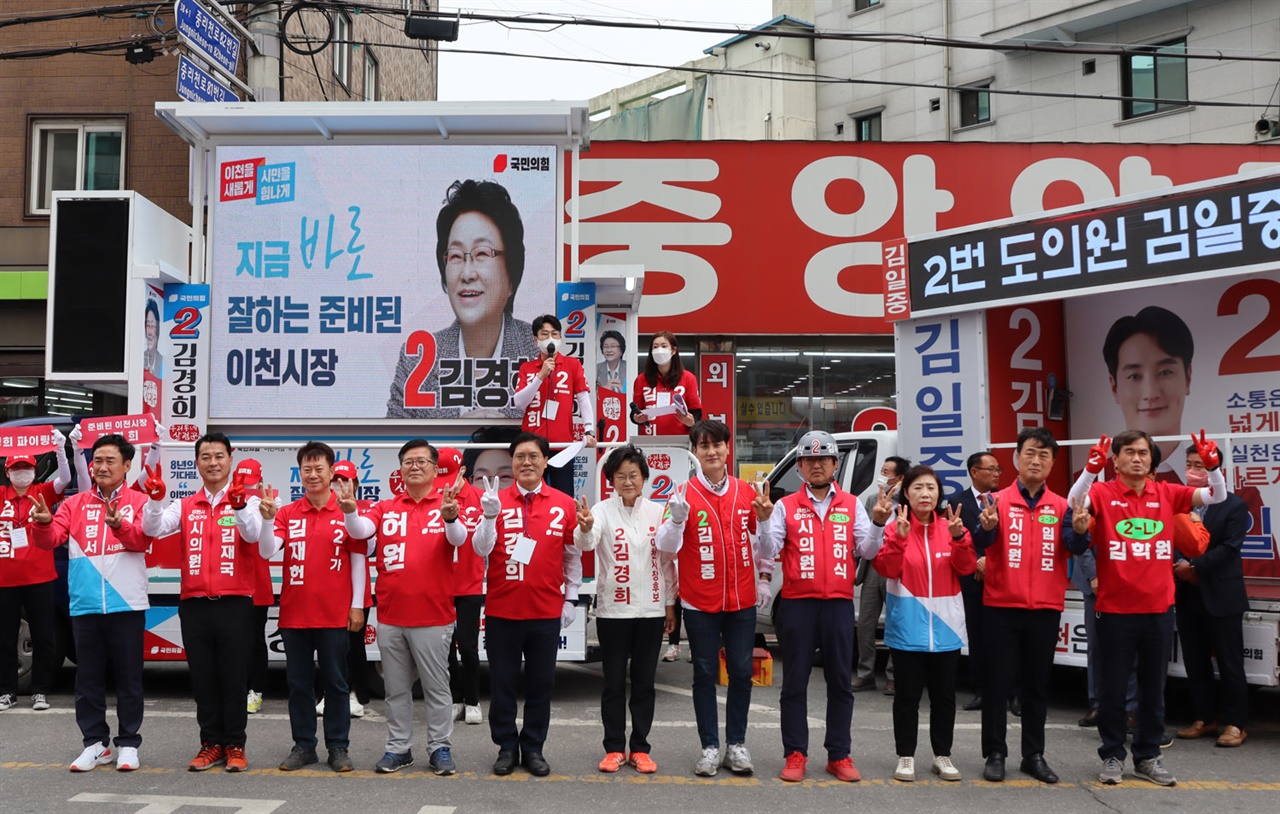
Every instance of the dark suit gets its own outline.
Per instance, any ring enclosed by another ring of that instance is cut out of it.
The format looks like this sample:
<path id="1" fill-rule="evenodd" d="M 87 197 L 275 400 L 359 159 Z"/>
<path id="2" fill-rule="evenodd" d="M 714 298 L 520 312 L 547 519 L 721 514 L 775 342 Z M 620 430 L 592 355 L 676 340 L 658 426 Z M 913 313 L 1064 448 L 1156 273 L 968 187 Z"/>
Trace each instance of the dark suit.
<path id="1" fill-rule="evenodd" d="M 959 576 L 963 602 L 969 650 L 968 665 L 970 686 L 975 695 L 982 695 L 983 687 L 982 677 L 983 671 L 983 585 L 971 574 Z M 948 503 L 949 507 L 959 506 L 964 525 L 975 539 L 975 553 L 979 558 L 983 556 L 983 551 L 976 541 L 976 532 L 980 527 L 979 515 L 981 510 L 972 489 L 967 488 L 953 496 Z"/>
<path id="2" fill-rule="evenodd" d="M 1190 560 L 1199 579 L 1198 584 L 1180 580 L 1176 581 L 1176 616 L 1195 719 L 1243 729 L 1247 721 L 1247 681 L 1244 668 L 1242 624 L 1243 614 L 1249 607 L 1244 582 L 1240 550 L 1251 520 L 1246 502 L 1236 494 L 1228 494 L 1225 502 L 1204 508 L 1203 522 L 1211 537 L 1205 554 Z M 1211 655 L 1216 657 L 1221 681 L 1221 715 L 1218 710 Z"/>

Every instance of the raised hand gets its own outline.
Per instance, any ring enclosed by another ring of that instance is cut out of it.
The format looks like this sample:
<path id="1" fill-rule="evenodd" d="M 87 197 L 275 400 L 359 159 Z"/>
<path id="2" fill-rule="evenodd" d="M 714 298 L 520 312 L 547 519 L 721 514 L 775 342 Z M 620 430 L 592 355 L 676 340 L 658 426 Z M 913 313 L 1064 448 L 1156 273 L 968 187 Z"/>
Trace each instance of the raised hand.
<path id="1" fill-rule="evenodd" d="M 594 518 L 585 496 L 579 496 L 577 507 L 577 520 L 579 529 L 584 533 L 588 533 L 592 530 L 594 523 Z"/>
<path id="2" fill-rule="evenodd" d="M 1088 458 L 1086 464 L 1086 470 L 1092 474 L 1096 475 L 1102 472 L 1105 466 L 1110 453 L 1111 439 L 1105 434 L 1101 436 L 1099 443 L 1090 449 Z"/>
<path id="3" fill-rule="evenodd" d="M 233 475 L 231 483 L 226 492 L 226 497 L 229 504 L 234 510 L 244 509 L 247 503 L 247 498 L 243 473 L 237 472 Z"/>
<path id="4" fill-rule="evenodd" d="M 896 531 L 899 538 L 905 541 L 909 535 L 910 529 L 910 510 L 905 504 L 899 507 L 896 519 Z"/>
<path id="5" fill-rule="evenodd" d="M 267 521 L 273 521 L 276 515 L 278 508 L 276 500 L 278 494 L 277 490 L 273 489 L 270 483 L 265 483 L 261 491 L 261 500 L 259 506 L 259 512 L 263 519 Z"/>
<path id="6" fill-rule="evenodd" d="M 554 373 L 556 361 L 556 356 L 549 356 L 544 362 L 539 372 L 538 377 L 543 380 L 547 379 Z"/>
<path id="7" fill-rule="evenodd" d="M 689 513 L 689 505 L 684 496 L 684 489 L 688 487 L 677 487 L 667 504 L 667 513 L 673 523 L 682 524 L 687 521 Z"/>
<path id="8" fill-rule="evenodd" d="M 355 497 L 356 491 L 356 486 L 354 482 L 345 478 L 333 480 L 334 491 L 337 497 L 337 504 L 340 510 L 345 514 L 350 514 L 358 511 L 358 504 Z"/>
<path id="9" fill-rule="evenodd" d="M 166 496 L 166 487 L 161 475 L 161 465 L 148 466 L 144 464 L 143 468 L 147 476 L 143 484 L 143 491 L 153 500 L 160 501 Z"/>
<path id="10" fill-rule="evenodd" d="M 83 436 L 82 428 L 77 423 L 72 429 L 69 436 L 69 439 L 77 448 Z"/>
<path id="11" fill-rule="evenodd" d="M 114 530 L 118 530 L 123 522 L 123 517 L 119 510 L 119 506 L 118 501 L 110 501 L 107 505 L 107 509 L 104 516 L 104 521 L 108 527 Z"/>
<path id="12" fill-rule="evenodd" d="M 495 519 L 501 511 L 501 499 L 499 495 L 499 479 L 496 475 L 491 479 L 487 476 L 483 476 L 484 490 L 480 499 L 482 511 L 486 519 Z"/>
<path id="13" fill-rule="evenodd" d="M 872 509 L 871 516 L 874 523 L 881 526 L 885 525 L 894 515 L 894 501 L 891 494 L 886 493 L 885 487 L 880 485 L 877 499 Z"/>
<path id="14" fill-rule="evenodd" d="M 949 506 L 946 511 L 946 516 L 949 532 L 953 539 L 957 540 L 963 537 L 966 531 L 960 509 L 959 505 Z"/>
<path id="15" fill-rule="evenodd" d="M 49 525 L 52 521 L 52 512 L 37 490 L 35 493 L 28 496 L 33 505 L 29 515 L 30 519 L 39 525 Z"/>
<path id="16" fill-rule="evenodd" d="M 754 482 L 754 486 L 757 494 L 752 504 L 757 516 L 758 522 L 765 522 L 771 515 L 774 505 L 769 496 L 769 483 L 761 477 Z"/>
<path id="17" fill-rule="evenodd" d="M 989 495 L 982 495 L 979 500 L 982 507 L 979 517 L 980 524 L 983 529 L 989 531 L 994 529 L 998 525 L 999 519 L 999 514 L 995 498 Z"/>
<path id="18" fill-rule="evenodd" d="M 56 446 L 56 450 L 63 450 L 65 446 L 66 438 L 62 432 L 55 428 L 52 432 L 52 438 Z"/>
<path id="19" fill-rule="evenodd" d="M 167 437 L 167 430 L 152 413 L 151 415 L 154 426 L 155 432 L 157 436 L 158 442 L 163 442 Z"/>
<path id="20" fill-rule="evenodd" d="M 442 493 L 441 513 L 444 520 L 452 522 L 456 520 L 460 512 L 460 508 L 457 497 L 465 482 L 462 477 L 462 470 L 453 483 L 445 487 Z"/>
<path id="21" fill-rule="evenodd" d="M 1071 507 L 1073 511 L 1072 525 L 1074 533 L 1081 535 L 1088 533 L 1090 524 L 1090 514 L 1086 504 L 1087 496 L 1082 495 L 1073 502 Z"/>
<path id="22" fill-rule="evenodd" d="M 1205 468 L 1210 471 L 1218 469 L 1221 464 L 1220 454 L 1215 441 L 1206 438 L 1205 429 L 1202 427 L 1198 440 L 1194 433 L 1191 434 L 1191 439 L 1198 453 Z"/>

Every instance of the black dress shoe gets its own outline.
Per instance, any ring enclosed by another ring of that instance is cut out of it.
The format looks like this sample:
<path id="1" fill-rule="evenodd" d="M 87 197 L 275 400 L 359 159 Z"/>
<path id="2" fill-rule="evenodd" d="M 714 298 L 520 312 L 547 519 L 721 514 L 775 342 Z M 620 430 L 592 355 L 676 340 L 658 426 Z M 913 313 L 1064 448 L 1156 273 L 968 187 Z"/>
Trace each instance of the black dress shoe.
<path id="1" fill-rule="evenodd" d="M 974 711 L 981 710 L 983 705 L 983 699 L 981 695 L 975 695 L 970 701 L 963 705 L 963 709 L 966 711 Z"/>
<path id="2" fill-rule="evenodd" d="M 1042 754 L 1036 754 L 1023 758 L 1021 765 L 1021 771 L 1041 782 L 1048 784 L 1055 784 L 1060 780 L 1055 772 L 1049 767 Z"/>
<path id="3" fill-rule="evenodd" d="M 1088 728 L 1097 726 L 1098 722 L 1098 709 L 1094 707 L 1088 710 L 1085 716 L 1078 720 L 1078 726 Z"/>
<path id="4" fill-rule="evenodd" d="M 501 750 L 493 766 L 493 772 L 495 775 L 502 776 L 510 775 L 514 770 L 516 763 L 516 752 L 507 750 Z"/>
<path id="5" fill-rule="evenodd" d="M 551 768 L 540 752 L 525 752 L 522 758 L 522 765 L 533 775 L 539 777 L 544 777 L 550 774 Z"/>
<path id="6" fill-rule="evenodd" d="M 1016 717 L 1021 717 L 1022 711 L 1022 706 L 1020 698 L 1017 696 L 1012 696 L 1009 701 L 1009 712 Z"/>
<path id="7" fill-rule="evenodd" d="M 1005 778 L 1005 758 L 1003 754 L 993 752 L 987 758 L 984 769 L 983 775 L 986 780 L 990 782 L 1002 782 Z"/>

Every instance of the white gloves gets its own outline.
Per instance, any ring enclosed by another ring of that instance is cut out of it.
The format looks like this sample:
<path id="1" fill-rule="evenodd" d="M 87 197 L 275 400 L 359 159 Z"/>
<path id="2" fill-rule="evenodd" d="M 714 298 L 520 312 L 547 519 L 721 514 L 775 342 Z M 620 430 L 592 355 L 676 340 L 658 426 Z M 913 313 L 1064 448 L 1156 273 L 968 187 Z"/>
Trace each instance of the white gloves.
<path id="1" fill-rule="evenodd" d="M 574 623 L 578 611 L 575 603 L 566 600 L 563 605 L 561 617 L 561 630 L 566 629 Z"/>
<path id="2" fill-rule="evenodd" d="M 484 488 L 480 501 L 483 513 L 486 519 L 494 519 L 501 513 L 501 500 L 499 494 L 499 480 L 496 476 L 491 479 L 483 476 Z"/>
<path id="3" fill-rule="evenodd" d="M 667 506 L 668 515 L 673 523 L 682 524 L 688 519 L 689 511 L 689 505 L 683 494 L 682 490 L 677 489 L 668 501 Z"/>
<path id="4" fill-rule="evenodd" d="M 70 433 L 69 438 L 73 444 L 78 447 L 83 435 L 80 424 L 76 424 L 72 429 Z"/>
<path id="5" fill-rule="evenodd" d="M 766 580 L 759 580 L 757 583 L 757 601 L 756 605 L 758 609 L 767 610 L 771 605 L 773 601 L 773 594 L 770 581 Z"/>

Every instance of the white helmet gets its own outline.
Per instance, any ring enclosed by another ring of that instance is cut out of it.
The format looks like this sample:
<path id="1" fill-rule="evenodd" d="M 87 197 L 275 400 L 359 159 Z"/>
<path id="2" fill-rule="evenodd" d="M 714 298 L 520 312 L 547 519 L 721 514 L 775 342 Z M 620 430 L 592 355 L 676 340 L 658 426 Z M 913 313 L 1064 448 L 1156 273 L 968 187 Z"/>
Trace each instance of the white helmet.
<path id="1" fill-rule="evenodd" d="M 835 439 L 828 432 L 815 430 L 806 433 L 800 438 L 797 448 L 797 458 L 818 457 L 831 457 L 838 458 L 838 449 Z"/>

